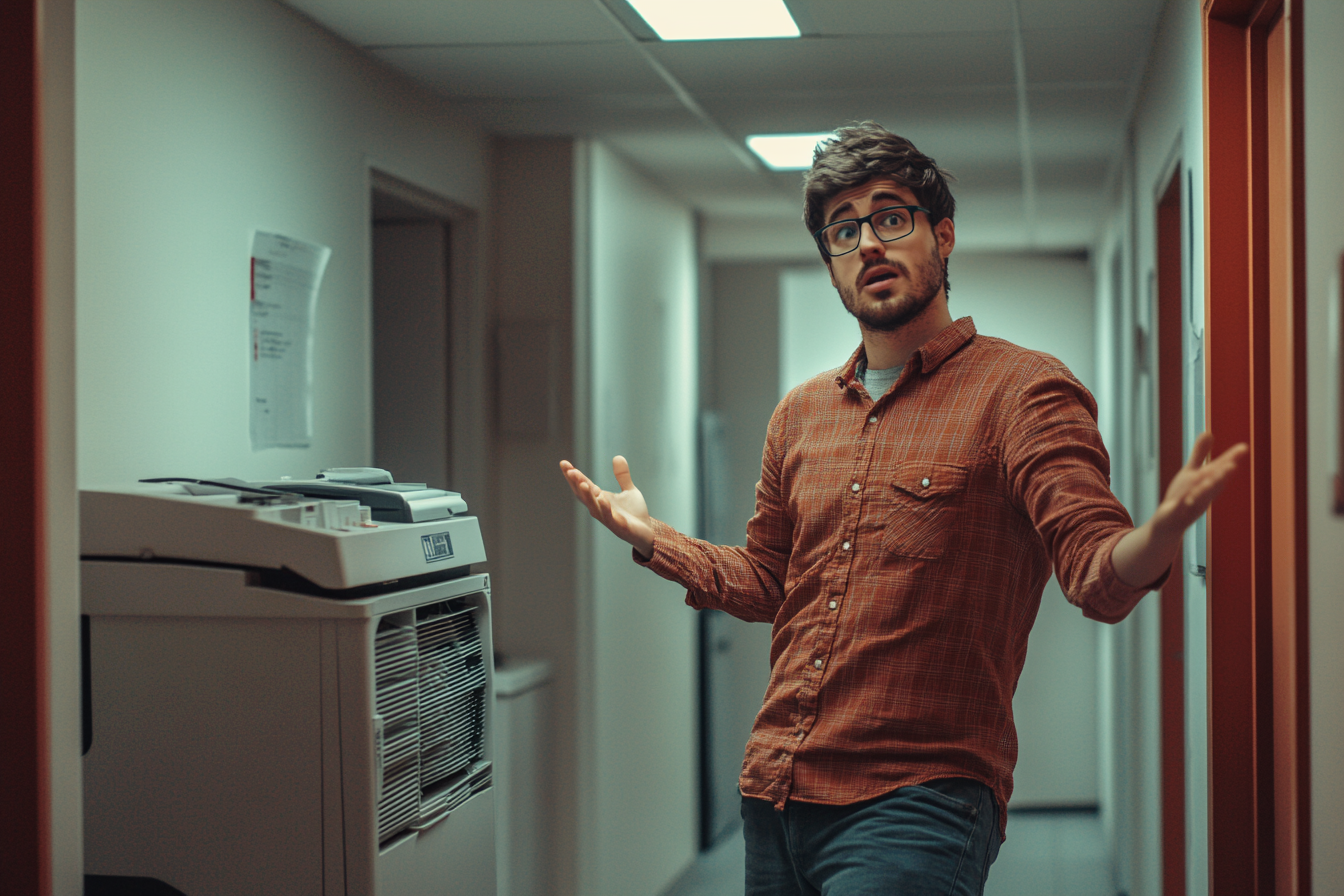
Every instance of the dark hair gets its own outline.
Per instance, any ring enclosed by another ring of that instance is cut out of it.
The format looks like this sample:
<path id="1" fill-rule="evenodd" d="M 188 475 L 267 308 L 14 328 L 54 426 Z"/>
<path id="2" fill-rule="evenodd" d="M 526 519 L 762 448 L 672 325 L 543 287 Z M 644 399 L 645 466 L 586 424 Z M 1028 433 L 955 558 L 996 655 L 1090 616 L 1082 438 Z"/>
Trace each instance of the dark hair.
<path id="1" fill-rule="evenodd" d="M 920 205 L 930 210 L 930 224 L 954 217 L 955 203 L 947 184 L 952 175 L 937 166 L 935 160 L 919 152 L 909 140 L 892 133 L 872 120 L 837 129 L 832 137 L 818 144 L 814 152 L 812 168 L 804 175 L 804 221 L 810 234 L 823 227 L 825 206 L 834 197 L 844 191 L 876 178 L 886 177 L 911 190 Z"/>

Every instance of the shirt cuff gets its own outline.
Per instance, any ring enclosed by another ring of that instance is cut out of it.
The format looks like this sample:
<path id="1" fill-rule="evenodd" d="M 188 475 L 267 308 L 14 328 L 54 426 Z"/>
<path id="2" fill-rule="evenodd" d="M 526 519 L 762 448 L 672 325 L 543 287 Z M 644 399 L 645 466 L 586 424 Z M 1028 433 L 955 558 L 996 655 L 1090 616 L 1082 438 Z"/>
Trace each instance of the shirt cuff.
<path id="1" fill-rule="evenodd" d="M 1107 538 L 1102 544 L 1098 588 L 1099 593 L 1086 603 L 1085 615 L 1103 622 L 1117 622 L 1125 618 L 1144 595 L 1163 586 L 1171 575 L 1172 564 L 1154 581 L 1145 585 L 1136 587 L 1126 584 L 1116 572 L 1113 561 L 1113 552 L 1116 546 L 1132 529 L 1125 529 Z"/>
<path id="2" fill-rule="evenodd" d="M 679 558 L 674 546 L 680 535 L 675 529 L 659 520 L 653 518 L 652 525 L 654 531 L 653 552 L 649 558 L 645 558 L 637 549 L 632 547 L 632 558 L 637 565 L 650 569 L 661 577 L 674 579 L 684 564 L 676 562 Z"/>

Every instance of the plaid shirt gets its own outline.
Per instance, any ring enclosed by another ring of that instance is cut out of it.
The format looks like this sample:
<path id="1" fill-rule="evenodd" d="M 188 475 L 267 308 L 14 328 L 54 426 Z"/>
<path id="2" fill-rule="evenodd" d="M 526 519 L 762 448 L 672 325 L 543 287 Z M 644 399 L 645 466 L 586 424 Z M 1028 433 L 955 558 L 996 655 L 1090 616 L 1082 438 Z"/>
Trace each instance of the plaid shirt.
<path id="1" fill-rule="evenodd" d="M 783 806 L 786 799 L 840 806 L 879 796 L 897 788 L 951 775 L 975 779 L 993 788 L 1004 825 L 1018 748 L 1011 703 L 1052 561 L 1063 591 L 1091 618 L 1114 623 L 1124 617 L 1148 589 L 1128 588 L 1115 574 L 1110 552 L 1133 523 L 1109 488 L 1109 461 L 1095 424 L 1095 399 L 1057 358 L 976 333 L 972 320 L 963 317 L 916 351 L 891 389 L 874 403 L 855 374 L 862 346 L 840 371 L 819 375 L 791 391 L 771 417 L 746 547 L 723 547 L 692 539 L 657 521 L 650 569 L 688 588 L 687 603 L 773 624 L 770 682 L 747 747 L 740 783 L 742 793 Z"/>

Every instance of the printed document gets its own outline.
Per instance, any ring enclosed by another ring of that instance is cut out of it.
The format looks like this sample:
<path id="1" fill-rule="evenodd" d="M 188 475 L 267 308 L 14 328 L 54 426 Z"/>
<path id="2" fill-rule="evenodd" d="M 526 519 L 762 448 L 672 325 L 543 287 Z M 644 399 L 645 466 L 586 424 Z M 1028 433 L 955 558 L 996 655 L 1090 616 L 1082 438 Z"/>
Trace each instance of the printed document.
<path id="1" fill-rule="evenodd" d="M 251 259 L 250 323 L 251 327 L 251 403 L 250 426 L 253 451 L 276 447 L 308 448 L 313 433 L 313 328 L 319 287 L 330 255 L 330 248 L 275 234 L 254 232 Z"/>

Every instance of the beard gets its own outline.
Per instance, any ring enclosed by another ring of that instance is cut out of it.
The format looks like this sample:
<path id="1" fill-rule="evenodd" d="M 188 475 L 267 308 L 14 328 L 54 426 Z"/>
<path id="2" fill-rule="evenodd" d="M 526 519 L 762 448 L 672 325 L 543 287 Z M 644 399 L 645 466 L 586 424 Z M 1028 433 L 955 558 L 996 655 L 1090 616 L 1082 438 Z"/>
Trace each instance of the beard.
<path id="1" fill-rule="evenodd" d="M 944 263 L 935 246 L 927 259 L 917 267 L 917 276 L 912 277 L 906 264 L 878 258 L 866 264 L 857 274 L 852 285 L 837 288 L 844 306 L 866 329 L 879 332 L 893 332 L 921 316 L 929 307 L 943 286 L 945 277 Z M 859 284 L 867 270 L 880 265 L 889 265 L 898 269 L 907 286 L 905 293 L 893 295 L 891 290 L 878 302 L 860 303 L 861 290 Z"/>

